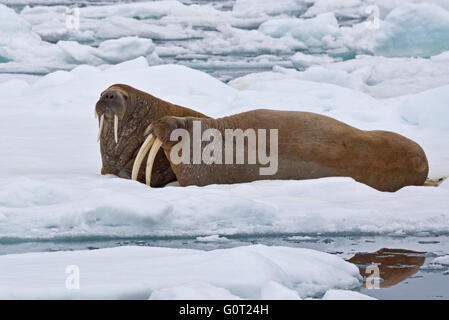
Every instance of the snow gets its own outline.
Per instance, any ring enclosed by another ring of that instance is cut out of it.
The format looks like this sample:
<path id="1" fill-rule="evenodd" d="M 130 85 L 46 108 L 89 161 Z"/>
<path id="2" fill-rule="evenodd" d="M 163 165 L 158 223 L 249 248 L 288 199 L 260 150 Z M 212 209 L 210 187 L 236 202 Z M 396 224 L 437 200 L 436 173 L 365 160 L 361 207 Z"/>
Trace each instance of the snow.
<path id="1" fill-rule="evenodd" d="M 352 289 L 360 287 L 361 278 L 357 267 L 333 255 L 313 250 L 307 249 L 255 245 L 209 251 L 144 247 L 121 247 L 88 251 L 14 254 L 0 257 L 0 298 L 5 299 L 120 299 L 278 299 L 319 297 L 330 289 Z M 76 283 L 71 276 L 75 276 L 79 273 L 79 289 L 67 289 L 66 283 L 72 284 Z"/>
<path id="2" fill-rule="evenodd" d="M 322 299 L 325 300 L 376 300 L 376 299 L 367 295 L 363 294 L 353 291 L 343 290 L 339 290 L 331 289 L 326 292 Z"/>
<path id="3" fill-rule="evenodd" d="M 335 61 L 328 56 L 314 55 L 306 55 L 299 52 L 292 57 L 292 62 L 300 71 L 278 67 L 268 72 L 250 74 L 233 80 L 229 83 L 232 87 L 246 89 L 252 84 L 266 80 L 287 79 L 296 79 L 333 84 L 364 92 L 376 98 L 390 98 L 420 92 L 448 84 L 449 61 L 448 52 L 427 59 L 419 58 L 392 58 L 376 56 L 360 55 L 354 59 L 343 61 Z"/>
<path id="4" fill-rule="evenodd" d="M 444 256 L 438 257 L 433 260 L 433 264 L 434 263 L 442 265 L 449 265 L 449 255 Z"/>
<path id="5" fill-rule="evenodd" d="M 151 64 L 158 64 L 160 60 L 156 53 L 151 39 L 144 39 L 136 37 L 125 37 L 104 41 L 97 47 L 81 44 L 75 41 L 59 41 L 55 44 L 43 41 L 40 36 L 33 30 L 32 25 L 12 10 L 0 3 L 0 72 L 17 72 L 46 73 L 58 69 L 72 69 L 80 64 L 100 65 L 105 64 L 114 64 L 126 61 L 142 56 L 146 57 Z"/>
<path id="6" fill-rule="evenodd" d="M 286 34 L 290 34 L 295 38 L 305 43 L 309 47 L 326 47 L 326 45 L 339 35 L 339 28 L 338 23 L 334 14 L 330 12 L 322 14 L 310 19 L 286 18 L 284 19 L 272 20 L 265 22 L 259 27 L 259 31 L 267 35 L 278 38 L 285 36 Z"/>
<path id="7" fill-rule="evenodd" d="M 99 125 L 92 113 L 100 92 L 113 83 L 127 83 L 168 101 L 196 109 L 212 116 L 222 116 L 257 108 L 287 109 L 325 114 L 366 130 L 379 129 L 392 130 L 418 141 L 426 151 L 430 164 L 430 178 L 449 176 L 448 117 L 445 106 L 449 85 L 388 100 L 376 99 L 359 91 L 328 84 L 289 78 L 250 83 L 245 90 L 237 90 L 202 72 L 175 65 L 150 66 L 144 57 L 111 67 L 80 66 L 69 72 L 61 71 L 49 74 L 31 83 L 21 80 L 11 80 L 0 83 L 0 92 L 6 92 L 1 106 L 0 133 L 0 148 L 9 152 L 0 159 L 0 239 L 75 239 L 96 236 L 185 236 L 202 237 L 209 235 L 221 237 L 236 234 L 321 233 L 345 233 L 412 234 L 422 232 L 449 232 L 448 189 L 445 182 L 440 188 L 422 187 L 407 187 L 395 193 L 382 193 L 347 178 L 328 178 L 305 181 L 260 181 L 246 184 L 183 188 L 171 186 L 160 189 L 148 189 L 145 185 L 111 176 L 100 176 L 101 163 L 98 145 L 94 142 Z"/>

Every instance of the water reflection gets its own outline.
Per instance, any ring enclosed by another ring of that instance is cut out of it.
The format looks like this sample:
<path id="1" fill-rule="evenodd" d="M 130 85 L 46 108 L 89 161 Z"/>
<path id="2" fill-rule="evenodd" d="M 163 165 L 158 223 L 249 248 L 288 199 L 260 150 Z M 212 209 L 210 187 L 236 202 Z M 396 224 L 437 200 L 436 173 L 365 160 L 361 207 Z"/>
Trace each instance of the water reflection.
<path id="1" fill-rule="evenodd" d="M 382 280 L 379 284 L 380 288 L 387 288 L 395 285 L 403 281 L 418 272 L 420 267 L 425 263 L 425 252 L 419 252 L 401 249 L 391 249 L 383 248 L 373 253 L 358 253 L 347 261 L 357 265 L 361 275 L 364 279 L 372 273 L 367 271 L 366 268 L 371 265 L 376 265 L 379 269 L 379 275 Z M 364 282 L 362 287 L 366 287 L 366 282 Z"/>

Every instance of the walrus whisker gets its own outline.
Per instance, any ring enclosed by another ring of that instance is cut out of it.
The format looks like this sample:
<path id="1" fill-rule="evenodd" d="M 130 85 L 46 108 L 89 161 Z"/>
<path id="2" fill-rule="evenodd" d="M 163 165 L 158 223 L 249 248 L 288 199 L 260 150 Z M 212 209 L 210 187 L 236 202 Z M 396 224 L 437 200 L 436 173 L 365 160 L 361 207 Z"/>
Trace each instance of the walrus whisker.
<path id="1" fill-rule="evenodd" d="M 97 138 L 97 142 L 99 141 L 102 133 L 104 122 L 104 114 L 102 114 L 100 118 L 100 121 L 99 130 Z"/>
<path id="2" fill-rule="evenodd" d="M 133 165 L 131 179 L 135 181 L 137 180 L 138 174 L 142 163 L 145 156 L 148 152 L 152 145 L 153 145 L 154 139 L 152 134 L 150 134 L 145 140 L 139 150 Z"/>
<path id="3" fill-rule="evenodd" d="M 114 138 L 116 143 L 118 143 L 118 116 L 116 115 L 114 115 Z"/>
<path id="4" fill-rule="evenodd" d="M 154 160 L 159 150 L 162 145 L 162 141 L 158 138 L 156 138 L 154 142 L 153 146 L 152 146 L 148 156 L 146 170 L 146 183 L 149 187 L 150 186 L 152 171 Z"/>

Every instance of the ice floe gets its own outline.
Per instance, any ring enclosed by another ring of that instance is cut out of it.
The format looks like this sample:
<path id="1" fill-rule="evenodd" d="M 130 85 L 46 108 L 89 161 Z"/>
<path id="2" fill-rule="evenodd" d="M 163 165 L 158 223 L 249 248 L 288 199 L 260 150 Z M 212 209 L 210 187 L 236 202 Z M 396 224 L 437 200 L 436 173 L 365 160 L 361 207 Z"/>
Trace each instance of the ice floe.
<path id="1" fill-rule="evenodd" d="M 193 108 L 215 117 L 223 116 L 256 108 L 284 109 L 315 112 L 331 116 L 365 130 L 378 129 L 392 130 L 418 141 L 428 154 L 431 178 L 448 176 L 449 145 L 446 104 L 449 87 L 445 86 L 393 99 L 376 99 L 359 91 L 330 84 L 294 79 L 268 79 L 248 84 L 247 89 L 237 90 L 202 72 L 181 66 L 167 65 L 149 67 L 146 58 L 138 58 L 106 69 L 81 65 L 70 72 L 59 71 L 30 82 L 22 80 L 9 80 L 0 83 L 0 92 L 6 92 L 1 105 L 0 134 L 0 149 L 9 151 L 0 161 L 0 236 L 3 242 L 9 239 L 58 239 L 92 237 L 188 236 L 201 237 L 213 235 L 289 233 L 351 233 L 406 234 L 449 231 L 447 181 L 439 187 L 407 187 L 395 193 L 382 193 L 347 178 L 330 178 L 306 181 L 261 181 L 247 184 L 181 188 L 172 186 L 159 189 L 150 189 L 142 184 L 114 177 L 100 175 L 101 163 L 98 146 L 95 141 L 98 124 L 93 115 L 94 106 L 100 92 L 113 83 L 126 83 L 171 102 Z"/>
<path id="2" fill-rule="evenodd" d="M 210 251 L 144 247 L 122 247 L 89 251 L 17 254 L 0 256 L 2 275 L 0 279 L 0 298 L 5 299 L 175 299 L 282 299 L 319 298 L 330 289 L 356 289 L 360 287 L 361 278 L 357 267 L 334 255 L 313 250 L 307 249 L 255 245 L 228 249 L 221 249 Z M 354 293 L 350 293 L 352 297 L 359 298 Z"/>

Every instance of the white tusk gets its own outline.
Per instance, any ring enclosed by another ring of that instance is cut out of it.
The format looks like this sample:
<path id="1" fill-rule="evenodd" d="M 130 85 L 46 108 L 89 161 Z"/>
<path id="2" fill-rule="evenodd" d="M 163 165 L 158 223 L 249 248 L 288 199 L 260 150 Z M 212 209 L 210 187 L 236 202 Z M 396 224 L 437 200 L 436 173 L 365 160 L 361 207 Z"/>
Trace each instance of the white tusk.
<path id="1" fill-rule="evenodd" d="M 97 142 L 99 141 L 102 133 L 104 122 L 104 114 L 102 114 L 100 118 L 100 121 L 99 130 L 97 138 Z"/>
<path id="2" fill-rule="evenodd" d="M 162 144 L 161 140 L 158 138 L 156 138 L 154 143 L 149 153 L 147 161 L 146 172 L 146 183 L 149 187 L 150 186 L 152 171 L 153 163 L 158 151 Z"/>
<path id="3" fill-rule="evenodd" d="M 114 138 L 116 143 L 118 143 L 118 116 L 116 115 L 114 115 Z"/>
<path id="4" fill-rule="evenodd" d="M 145 156 L 148 152 L 154 141 L 153 135 L 149 135 L 145 140 L 139 150 L 133 165 L 132 174 L 131 176 L 132 180 L 136 181 L 138 176 L 139 171 L 142 163 Z"/>
<path id="5" fill-rule="evenodd" d="M 151 123 L 145 130 L 143 134 L 143 136 L 147 136 L 148 135 L 151 128 Z"/>

